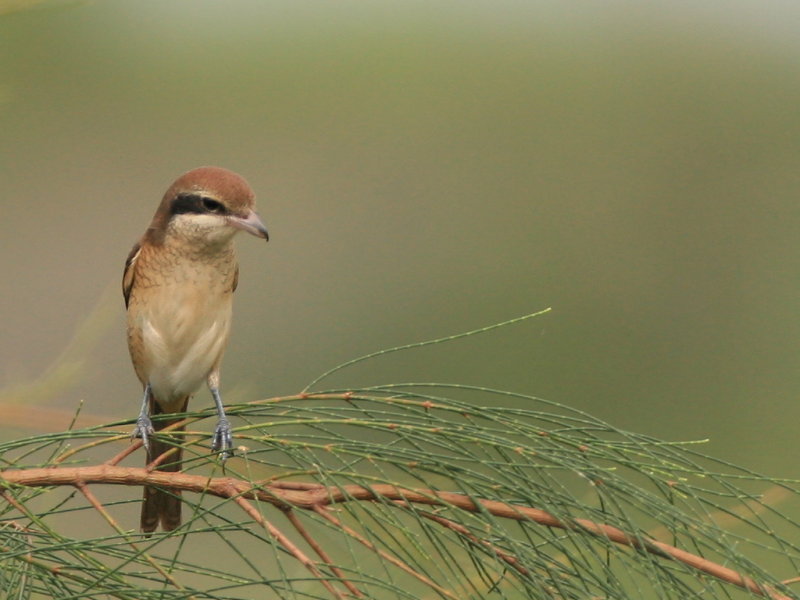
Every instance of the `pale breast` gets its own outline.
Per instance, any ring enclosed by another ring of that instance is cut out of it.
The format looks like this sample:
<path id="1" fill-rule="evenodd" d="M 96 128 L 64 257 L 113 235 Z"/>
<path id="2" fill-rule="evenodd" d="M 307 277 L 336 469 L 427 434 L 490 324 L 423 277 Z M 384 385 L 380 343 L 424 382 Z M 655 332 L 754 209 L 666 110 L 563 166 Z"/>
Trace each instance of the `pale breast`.
<path id="1" fill-rule="evenodd" d="M 229 336 L 232 304 L 232 276 L 236 264 L 207 264 L 203 262 L 178 260 L 158 271 L 150 270 L 158 275 L 134 285 L 128 312 L 128 338 L 132 356 L 139 355 L 137 373 L 144 384 L 149 382 L 155 397 L 166 411 L 178 410 L 183 399 L 196 391 L 206 381 L 209 374 L 218 367 Z"/>

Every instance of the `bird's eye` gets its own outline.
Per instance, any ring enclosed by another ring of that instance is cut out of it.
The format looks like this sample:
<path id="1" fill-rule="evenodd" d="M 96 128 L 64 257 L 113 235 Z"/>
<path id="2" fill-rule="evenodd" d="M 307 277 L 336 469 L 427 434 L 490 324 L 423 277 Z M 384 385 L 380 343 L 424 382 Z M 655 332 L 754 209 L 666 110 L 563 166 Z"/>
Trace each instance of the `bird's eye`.
<path id="1" fill-rule="evenodd" d="M 223 204 L 213 199 L 204 196 L 201 200 L 203 208 L 207 211 L 211 213 L 218 214 L 222 214 L 225 212 L 225 208 Z"/>

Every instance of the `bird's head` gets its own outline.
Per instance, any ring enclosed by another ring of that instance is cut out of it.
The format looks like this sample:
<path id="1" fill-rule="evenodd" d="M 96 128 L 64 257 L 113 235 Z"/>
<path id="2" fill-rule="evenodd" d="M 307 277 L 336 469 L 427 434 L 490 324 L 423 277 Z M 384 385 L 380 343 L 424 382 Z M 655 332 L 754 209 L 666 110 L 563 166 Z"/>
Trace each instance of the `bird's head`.
<path id="1" fill-rule="evenodd" d="M 255 195 L 248 183 L 236 173 L 219 167 L 201 167 L 183 174 L 172 184 L 165 194 L 148 232 L 152 242 L 163 242 L 166 236 L 172 236 L 195 245 L 210 247 L 227 244 L 238 231 L 244 231 L 268 241 L 268 232 L 255 210 Z"/>

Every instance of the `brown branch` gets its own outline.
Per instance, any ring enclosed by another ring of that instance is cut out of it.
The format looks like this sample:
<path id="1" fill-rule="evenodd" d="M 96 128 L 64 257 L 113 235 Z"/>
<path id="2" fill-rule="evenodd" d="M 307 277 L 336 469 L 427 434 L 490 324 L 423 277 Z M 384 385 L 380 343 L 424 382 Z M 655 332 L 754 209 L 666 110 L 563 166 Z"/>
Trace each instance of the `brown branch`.
<path id="1" fill-rule="evenodd" d="M 41 486 L 74 485 L 78 482 L 124 485 L 152 485 L 179 490 L 210 494 L 225 498 L 257 499 L 285 509 L 294 508 L 312 510 L 338 503 L 353 501 L 396 501 L 433 506 L 448 506 L 471 512 L 484 511 L 496 516 L 521 521 L 531 521 L 547 527 L 586 532 L 612 542 L 680 562 L 696 570 L 773 600 L 790 600 L 785 596 L 734 570 L 654 539 L 629 534 L 615 527 L 585 519 L 575 519 L 570 522 L 564 521 L 544 510 L 492 500 L 476 500 L 459 493 L 403 488 L 389 484 L 375 485 L 368 488 L 357 485 L 329 487 L 318 484 L 297 482 L 276 482 L 260 485 L 228 477 L 215 478 L 178 472 L 149 471 L 144 468 L 121 467 L 104 464 L 98 466 L 45 468 L 0 471 L 0 485 Z"/>

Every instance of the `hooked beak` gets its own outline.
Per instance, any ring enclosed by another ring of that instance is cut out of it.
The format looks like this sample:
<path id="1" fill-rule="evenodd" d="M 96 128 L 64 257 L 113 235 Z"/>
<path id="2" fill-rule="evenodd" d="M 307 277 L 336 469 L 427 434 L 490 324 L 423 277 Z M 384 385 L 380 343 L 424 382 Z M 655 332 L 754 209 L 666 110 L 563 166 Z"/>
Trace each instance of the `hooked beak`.
<path id="1" fill-rule="evenodd" d="M 246 217 L 230 216 L 229 221 L 232 226 L 253 235 L 264 239 L 268 242 L 269 238 L 268 233 L 266 228 L 256 212 L 251 210 Z"/>

